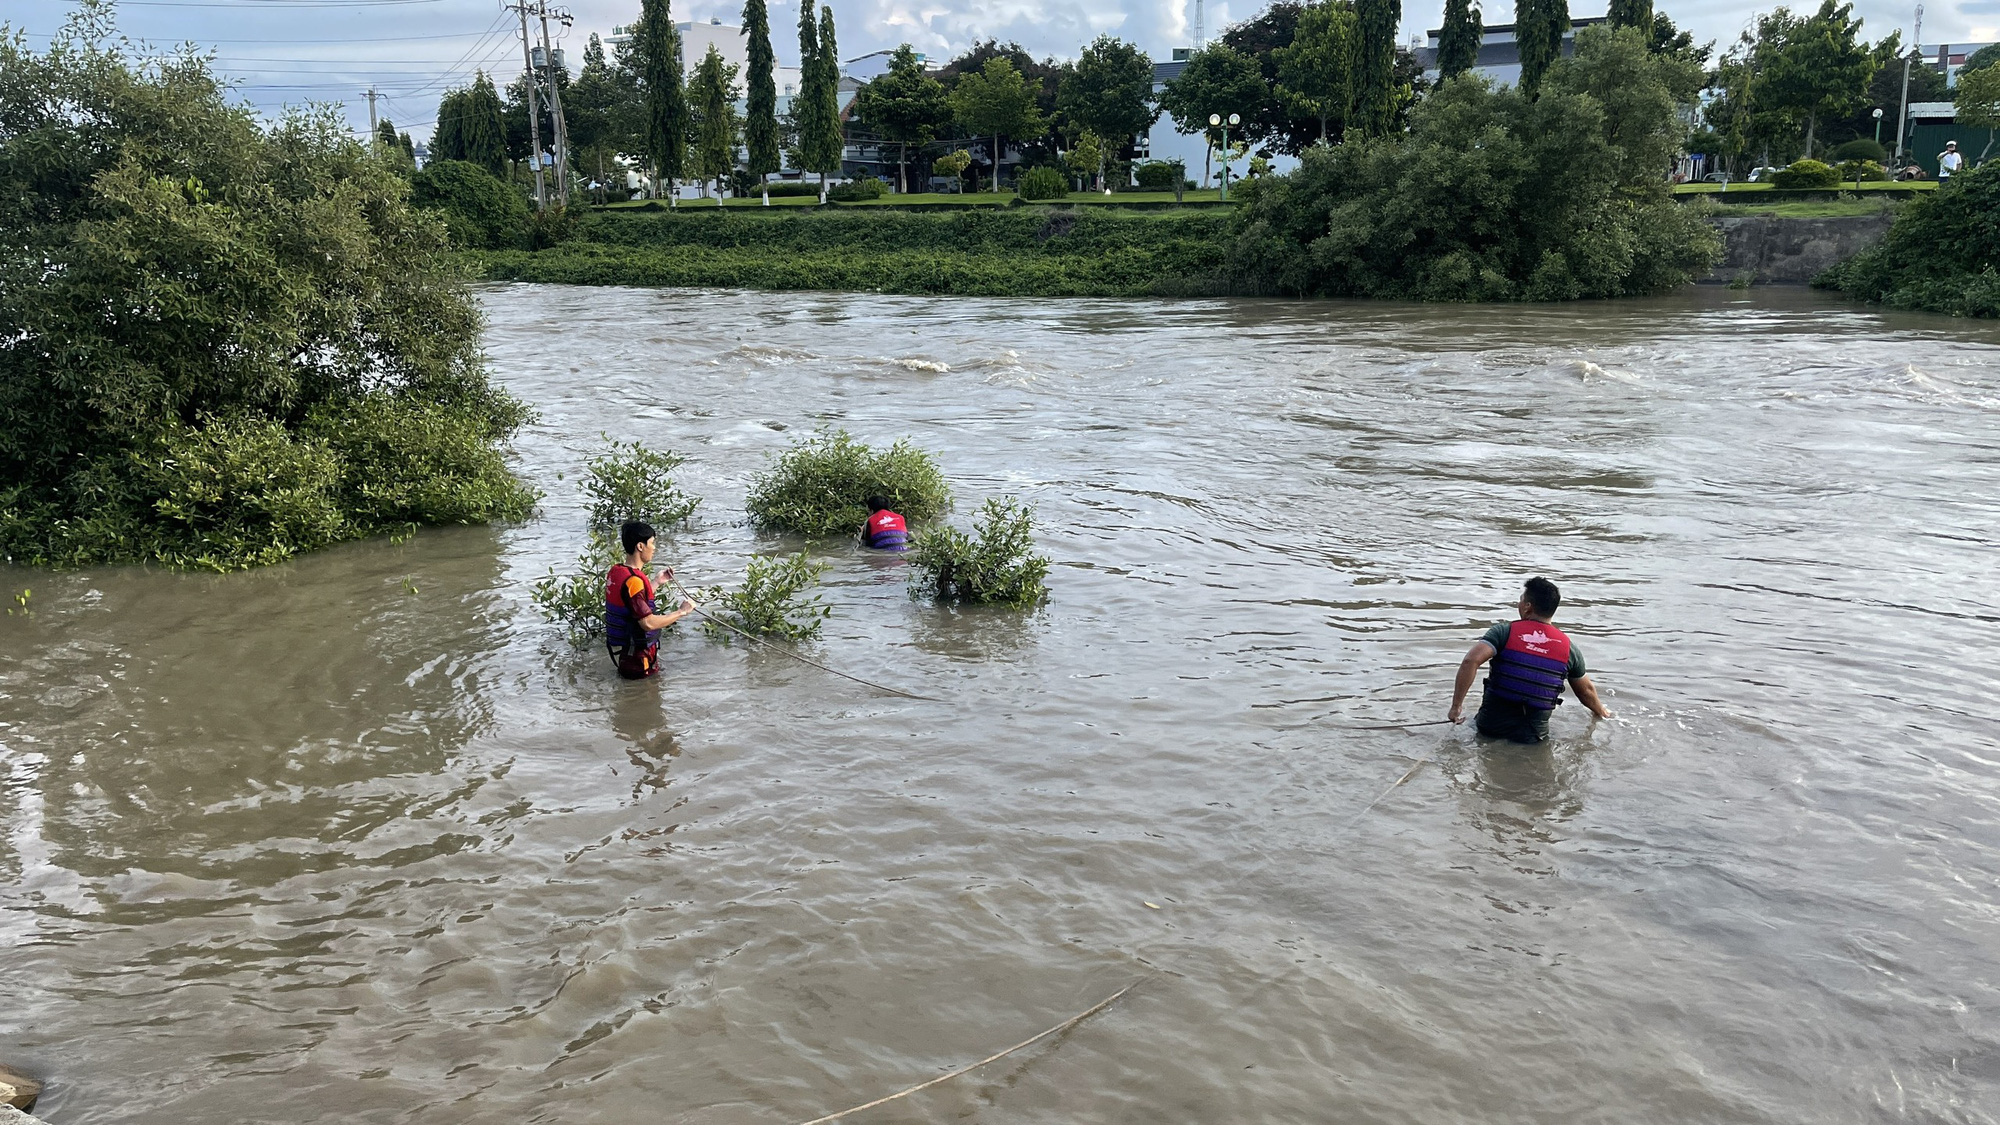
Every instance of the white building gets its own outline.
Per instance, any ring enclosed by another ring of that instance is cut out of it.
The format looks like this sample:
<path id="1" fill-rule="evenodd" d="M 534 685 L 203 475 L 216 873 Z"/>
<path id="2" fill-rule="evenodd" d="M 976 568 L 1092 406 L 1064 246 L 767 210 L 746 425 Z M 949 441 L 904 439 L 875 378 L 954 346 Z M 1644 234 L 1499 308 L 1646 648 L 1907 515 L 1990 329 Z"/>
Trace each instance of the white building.
<path id="1" fill-rule="evenodd" d="M 1135 138 L 1135 163 L 1154 161 L 1181 161 L 1188 177 L 1201 187 L 1214 187 L 1219 184 L 1222 170 L 1220 152 L 1211 153 L 1205 131 L 1182 132 L 1172 117 L 1163 113 L 1147 133 Z M 1185 70 L 1190 52 L 1187 48 L 1174 48 L 1171 61 L 1154 64 L 1153 93 L 1156 99 L 1169 83 Z M 1269 159 L 1273 173 L 1285 173 L 1297 167 L 1297 158 L 1274 153 Z M 1231 183 L 1239 182 L 1248 172 L 1248 159 L 1237 159 L 1231 163 Z M 1233 129 L 1230 138 L 1232 146 L 1242 138 Z"/>
<path id="2" fill-rule="evenodd" d="M 1517 85 L 1522 71 L 1514 24 L 1484 26 L 1481 43 L 1472 70 L 1500 85 Z M 1438 76 L 1437 55 L 1442 29 L 1428 30 L 1425 44 L 1414 52 L 1425 68 L 1425 79 L 1435 82 Z M 1573 55 L 1575 34 L 1579 29 L 1607 22 L 1607 17 L 1572 17 L 1570 29 L 1563 34 L 1560 55 L 1566 57 Z"/>

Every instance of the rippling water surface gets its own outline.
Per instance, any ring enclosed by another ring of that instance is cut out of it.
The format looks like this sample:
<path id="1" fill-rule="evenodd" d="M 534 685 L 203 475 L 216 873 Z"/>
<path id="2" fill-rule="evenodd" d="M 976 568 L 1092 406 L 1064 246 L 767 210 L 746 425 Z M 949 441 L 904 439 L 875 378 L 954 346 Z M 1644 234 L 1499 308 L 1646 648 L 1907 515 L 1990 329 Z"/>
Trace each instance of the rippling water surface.
<path id="1" fill-rule="evenodd" d="M 0 572 L 35 612 L 0 620 L 0 1059 L 52 1079 L 41 1113 L 55 1122 L 797 1122 L 893 1091 L 1013 1044 L 1139 979 L 1118 1004 L 1056 1038 L 852 1121 L 1818 1122 L 2000 1120 L 2000 752 L 1993 695 L 2000 610 L 2000 332 L 1985 324 L 1882 316 L 1806 293 L 1702 291 L 1661 301 L 1548 308 L 1420 308 L 1322 303 L 1022 301 L 520 287 L 486 292 L 497 377 L 541 412 L 517 443 L 520 471 L 549 494 L 535 522 L 352 545 L 252 575 Z M 702 511 L 664 550 L 690 581 L 731 581 L 753 555 L 796 548 L 742 523 L 746 483 L 772 453 L 821 422 L 877 443 L 908 435 L 940 456 L 966 517 L 986 497 L 1013 493 L 1038 505 L 1054 600 L 1029 618 L 912 603 L 898 562 L 823 544 L 833 615 L 816 657 L 941 699 L 881 697 L 775 655 L 672 636 L 665 683 L 620 683 L 600 654 L 573 655 L 530 609 L 529 583 L 581 544 L 577 470 L 605 434 L 684 451 Z M 1592 727 L 1571 703 L 1542 749 L 1489 746 L 1454 728 L 1363 732 L 1354 726 L 1440 717 L 1457 659 L 1535 572 L 1564 585 L 1563 614 L 1618 720 Z"/>

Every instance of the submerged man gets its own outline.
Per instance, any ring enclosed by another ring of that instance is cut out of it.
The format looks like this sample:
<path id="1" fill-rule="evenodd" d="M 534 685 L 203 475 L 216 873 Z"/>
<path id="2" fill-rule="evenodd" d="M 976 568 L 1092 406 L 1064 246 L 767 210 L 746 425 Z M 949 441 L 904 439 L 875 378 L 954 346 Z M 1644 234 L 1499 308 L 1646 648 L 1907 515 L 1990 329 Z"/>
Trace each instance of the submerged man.
<path id="1" fill-rule="evenodd" d="M 633 521 L 622 524 L 620 531 L 621 545 L 625 551 L 625 561 L 610 568 L 606 586 L 606 643 L 620 676 L 632 679 L 645 678 L 658 672 L 658 634 L 694 610 L 692 600 L 683 599 L 678 610 L 670 614 L 657 613 L 654 583 L 645 572 L 657 549 L 655 531 L 648 523 Z M 661 582 L 673 581 L 670 568 L 659 575 Z"/>
<path id="2" fill-rule="evenodd" d="M 1474 722 L 1479 735 L 1523 743 L 1538 743 L 1548 738 L 1548 718 L 1559 701 L 1564 683 L 1597 718 L 1610 718 L 1589 678 L 1579 650 L 1566 635 L 1549 623 L 1561 603 L 1557 586 L 1542 576 L 1528 580 L 1517 608 L 1520 620 L 1494 625 L 1470 650 L 1458 669 L 1448 719 L 1455 724 L 1463 721 L 1463 704 L 1480 665 L 1493 661 Z"/>
<path id="3" fill-rule="evenodd" d="M 867 503 L 870 513 L 861 530 L 860 538 L 864 546 L 874 549 L 898 552 L 907 550 L 908 530 L 904 517 L 890 508 L 891 500 L 877 494 L 868 498 Z"/>

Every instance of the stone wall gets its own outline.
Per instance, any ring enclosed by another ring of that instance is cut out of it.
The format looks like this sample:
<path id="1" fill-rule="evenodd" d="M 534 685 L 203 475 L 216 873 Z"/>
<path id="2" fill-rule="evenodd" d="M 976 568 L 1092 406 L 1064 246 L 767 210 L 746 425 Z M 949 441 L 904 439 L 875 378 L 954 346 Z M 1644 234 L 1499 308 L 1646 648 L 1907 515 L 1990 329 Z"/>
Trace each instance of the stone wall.
<path id="1" fill-rule="evenodd" d="M 1772 216 L 1717 217 L 1710 220 L 1723 235 L 1725 246 L 1722 263 L 1702 281 L 1709 283 L 1729 283 L 1747 274 L 1752 283 L 1805 284 L 1822 270 L 1878 243 L 1889 228 L 1893 215 L 1885 212 L 1873 215 L 1830 218 L 1787 218 Z"/>

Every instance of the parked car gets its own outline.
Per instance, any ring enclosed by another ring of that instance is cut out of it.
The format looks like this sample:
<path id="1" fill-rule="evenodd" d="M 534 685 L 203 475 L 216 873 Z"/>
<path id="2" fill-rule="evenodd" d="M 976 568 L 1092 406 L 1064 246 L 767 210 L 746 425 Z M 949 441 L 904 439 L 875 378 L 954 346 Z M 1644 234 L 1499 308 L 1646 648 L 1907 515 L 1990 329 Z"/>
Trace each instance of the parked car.
<path id="1" fill-rule="evenodd" d="M 1726 184 L 1732 181 L 1733 177 L 1729 173 L 1723 172 L 1711 172 L 1702 177 L 1702 182 Z"/>
<path id="2" fill-rule="evenodd" d="M 1779 167 L 1771 166 L 1761 166 L 1752 169 L 1747 178 L 1749 182 L 1760 182 L 1767 181 L 1773 175 L 1783 169 Z"/>

